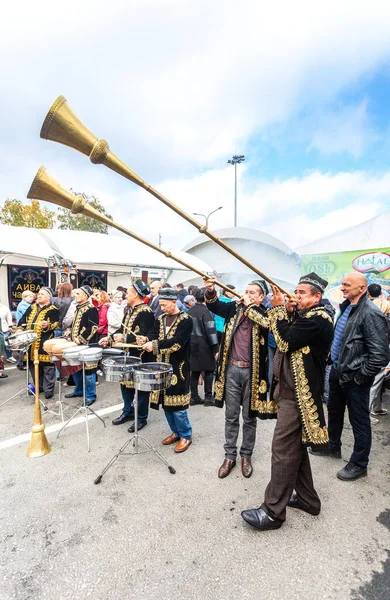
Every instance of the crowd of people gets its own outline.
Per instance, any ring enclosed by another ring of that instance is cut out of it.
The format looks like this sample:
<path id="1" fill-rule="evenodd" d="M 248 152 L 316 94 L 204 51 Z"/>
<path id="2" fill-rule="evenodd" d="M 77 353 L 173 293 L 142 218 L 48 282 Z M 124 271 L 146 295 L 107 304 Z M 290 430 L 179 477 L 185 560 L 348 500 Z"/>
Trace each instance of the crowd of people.
<path id="1" fill-rule="evenodd" d="M 313 272 L 301 277 L 293 294 L 286 298 L 277 287 L 268 285 L 264 280 L 251 280 L 239 299 L 233 285 L 219 297 L 213 279 L 207 279 L 202 287 L 178 285 L 174 288 L 157 280 L 149 284 L 137 279 L 127 290 L 120 287 L 110 293 L 84 285 L 74 291 L 70 283 L 61 283 L 55 293 L 43 286 L 35 298 L 31 292 L 24 292 L 16 314 L 17 326 L 35 330 L 37 339 L 30 348 L 30 358 L 38 348 L 40 387 L 47 400 L 53 396 L 56 378 L 55 368 L 42 344 L 53 336 L 64 336 L 76 344 L 99 345 L 106 348 L 116 343 L 129 344 L 128 353 L 146 362 L 169 363 L 173 371 L 168 389 L 155 392 L 139 392 L 138 430 L 148 425 L 149 408 L 163 408 L 170 434 L 161 441 L 165 445 L 175 444 L 175 452 L 185 452 L 192 443 L 192 430 L 188 409 L 194 405 L 225 407 L 225 430 L 224 459 L 218 471 L 219 479 L 228 477 L 240 456 L 242 476 L 249 479 L 253 472 L 252 457 L 255 445 L 258 420 L 276 418 L 272 447 L 271 476 L 261 507 L 241 512 L 245 521 L 259 530 L 276 529 L 284 523 L 287 505 L 317 516 L 322 505 L 313 483 L 308 451 L 316 457 L 341 458 L 342 436 L 346 408 L 354 436 L 354 448 L 347 464 L 336 473 L 342 481 L 353 481 L 366 475 L 371 445 L 371 425 L 388 413 L 381 401 L 390 370 L 389 356 L 390 300 L 384 296 L 380 284 L 368 284 L 365 275 L 353 271 L 344 276 L 341 289 L 345 299 L 337 312 L 323 296 L 328 282 Z M 95 403 L 99 364 L 86 365 L 85 391 L 81 371 L 73 373 L 73 390 L 65 397 L 85 397 L 87 406 Z M 111 422 L 116 426 L 132 421 L 128 432 L 134 432 L 134 382 L 124 382 L 120 384 L 123 405 L 122 413 Z M 16 361 L 6 347 L 6 338 L 12 330 L 12 316 L 7 306 L 0 304 L 0 356 L 4 353 L 7 361 Z M 23 370 L 25 357 L 21 352 L 17 366 Z M 7 376 L 0 357 L 0 379 Z M 242 430 L 242 442 L 238 449 L 240 426 Z"/>

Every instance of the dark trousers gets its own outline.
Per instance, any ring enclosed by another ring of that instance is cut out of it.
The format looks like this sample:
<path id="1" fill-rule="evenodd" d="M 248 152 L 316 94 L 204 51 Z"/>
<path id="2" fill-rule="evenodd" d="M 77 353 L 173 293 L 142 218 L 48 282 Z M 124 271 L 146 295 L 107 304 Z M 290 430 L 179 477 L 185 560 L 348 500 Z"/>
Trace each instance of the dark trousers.
<path id="1" fill-rule="evenodd" d="M 237 454 L 237 442 L 240 426 L 240 414 L 242 405 L 242 417 L 243 421 L 242 434 L 242 441 L 240 452 L 240 457 L 251 457 L 255 443 L 256 435 L 257 418 L 250 415 L 250 368 L 241 368 L 233 364 L 229 364 L 226 371 L 225 402 L 225 458 L 232 460 L 236 460 Z"/>
<path id="2" fill-rule="evenodd" d="M 316 510 L 320 510 L 321 503 L 317 493 L 314 488 L 309 458 L 306 447 L 302 444 L 302 428 L 296 399 L 280 397 L 277 401 L 278 407 L 277 420 L 272 443 L 271 474 L 271 479 L 266 489 L 264 501 L 262 508 L 272 517 L 284 521 L 286 517 L 286 508 L 294 488 L 301 502 Z"/>
<path id="3" fill-rule="evenodd" d="M 43 392 L 46 395 L 51 395 L 54 393 L 54 389 L 56 380 L 55 366 L 51 364 L 47 364 L 39 363 L 39 391 Z M 29 362 L 29 367 L 30 373 L 35 386 L 35 366 L 33 362 Z"/>
<path id="4" fill-rule="evenodd" d="M 358 385 L 353 381 L 341 386 L 338 378 L 337 371 L 332 367 L 329 378 L 328 421 L 329 443 L 332 450 L 339 450 L 341 447 L 341 438 L 343 429 L 345 409 L 348 408 L 349 419 L 352 427 L 354 438 L 354 448 L 350 460 L 359 466 L 364 468 L 368 466 L 369 455 L 371 447 L 371 429 L 369 405 L 370 384 Z"/>
<path id="5" fill-rule="evenodd" d="M 127 416 L 134 415 L 134 409 L 133 402 L 135 394 L 134 388 L 129 388 L 123 385 L 121 385 L 122 400 L 124 401 L 123 414 Z M 149 392 L 139 391 L 138 394 L 138 422 L 142 423 L 147 421 L 149 409 Z"/>
<path id="6" fill-rule="evenodd" d="M 212 393 L 212 389 L 214 373 L 213 371 L 204 371 L 204 383 L 205 399 L 210 400 L 213 398 Z M 194 400 L 199 397 L 198 390 L 198 383 L 201 372 L 199 371 L 192 371 L 191 374 L 190 384 L 191 386 L 191 396 Z"/>

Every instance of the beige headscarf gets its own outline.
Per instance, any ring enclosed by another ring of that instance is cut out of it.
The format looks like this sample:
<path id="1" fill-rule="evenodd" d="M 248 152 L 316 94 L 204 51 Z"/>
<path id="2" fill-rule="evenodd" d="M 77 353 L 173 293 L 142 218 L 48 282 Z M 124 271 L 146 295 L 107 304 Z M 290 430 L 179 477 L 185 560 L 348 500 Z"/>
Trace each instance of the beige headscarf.
<path id="1" fill-rule="evenodd" d="M 388 302 L 382 295 L 378 297 L 371 300 L 381 311 L 387 317 L 390 313 L 390 302 Z"/>

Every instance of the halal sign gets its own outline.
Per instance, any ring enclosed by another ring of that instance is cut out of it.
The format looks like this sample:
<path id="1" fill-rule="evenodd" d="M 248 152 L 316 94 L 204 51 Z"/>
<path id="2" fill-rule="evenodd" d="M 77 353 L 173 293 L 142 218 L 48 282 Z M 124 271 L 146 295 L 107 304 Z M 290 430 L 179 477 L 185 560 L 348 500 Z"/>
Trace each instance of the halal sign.
<path id="1" fill-rule="evenodd" d="M 353 268 L 357 271 L 364 273 L 371 273 L 378 274 L 384 272 L 390 268 L 390 254 L 383 252 L 370 252 L 361 255 L 355 258 L 352 263 Z"/>

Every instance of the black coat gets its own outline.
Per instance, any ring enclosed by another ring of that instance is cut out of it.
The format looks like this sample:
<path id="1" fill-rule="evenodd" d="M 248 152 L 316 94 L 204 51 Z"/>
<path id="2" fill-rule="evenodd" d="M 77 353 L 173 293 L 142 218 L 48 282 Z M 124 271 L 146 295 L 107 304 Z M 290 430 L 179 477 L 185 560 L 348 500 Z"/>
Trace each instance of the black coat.
<path id="1" fill-rule="evenodd" d="M 204 304 L 198 303 L 188 310 L 188 314 L 192 317 L 193 323 L 193 328 L 191 336 L 191 342 L 190 365 L 191 371 L 214 371 L 216 366 L 215 356 L 218 351 L 218 340 L 213 316 Z"/>
<path id="2" fill-rule="evenodd" d="M 98 337 L 97 333 L 99 318 L 97 309 L 87 301 L 85 303 L 77 305 L 74 315 L 70 335 L 71 341 L 84 345 L 95 345 L 98 341 Z M 85 364 L 85 370 L 90 374 L 96 373 L 98 362 L 93 364 Z"/>
<path id="3" fill-rule="evenodd" d="M 341 345 L 337 368 L 340 384 L 347 383 L 355 379 L 359 384 L 372 382 L 377 373 L 389 363 L 389 343 L 386 316 L 368 299 L 366 293 L 352 308 L 343 332 Z M 346 308 L 351 302 L 346 299 L 340 306 L 340 316 Z"/>
<path id="4" fill-rule="evenodd" d="M 29 358 L 33 362 L 35 350 L 38 349 L 38 359 L 40 363 L 52 365 L 51 359 L 50 357 L 43 348 L 44 342 L 54 337 L 54 331 L 58 326 L 58 308 L 51 304 L 41 309 L 37 304 L 32 304 L 26 311 L 19 321 L 19 326 L 26 325 L 26 329 L 33 330 L 37 335 L 37 340 L 29 347 Z M 49 324 L 47 330 L 42 330 L 40 324 L 43 321 L 47 321 Z"/>
<path id="5" fill-rule="evenodd" d="M 279 351 L 287 355 L 294 381 L 294 391 L 302 424 L 302 439 L 305 445 L 326 445 L 328 441 L 328 432 L 326 427 L 322 401 L 323 395 L 325 367 L 333 336 L 333 324 L 332 319 L 323 306 L 314 306 L 302 312 L 290 314 L 283 305 L 268 309 L 270 324 Z M 274 379 L 271 391 L 271 397 L 273 400 Z"/>

